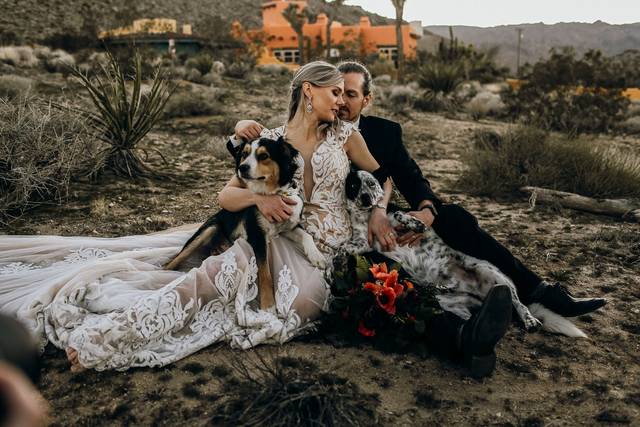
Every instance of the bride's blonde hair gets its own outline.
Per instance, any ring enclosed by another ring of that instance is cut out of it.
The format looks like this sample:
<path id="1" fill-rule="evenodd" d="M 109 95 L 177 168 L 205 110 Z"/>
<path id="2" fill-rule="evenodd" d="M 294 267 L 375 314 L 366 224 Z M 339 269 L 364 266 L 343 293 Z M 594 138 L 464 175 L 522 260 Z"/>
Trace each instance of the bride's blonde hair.
<path id="1" fill-rule="evenodd" d="M 333 65 L 324 61 L 313 61 L 302 66 L 296 71 L 292 79 L 290 87 L 290 97 L 288 121 L 292 120 L 298 112 L 304 108 L 304 104 L 303 100 L 304 96 L 302 86 L 304 82 L 308 82 L 313 85 L 319 87 L 326 87 L 340 84 L 344 79 L 341 72 Z M 339 125 L 339 120 L 337 117 L 331 125 L 335 130 Z"/>

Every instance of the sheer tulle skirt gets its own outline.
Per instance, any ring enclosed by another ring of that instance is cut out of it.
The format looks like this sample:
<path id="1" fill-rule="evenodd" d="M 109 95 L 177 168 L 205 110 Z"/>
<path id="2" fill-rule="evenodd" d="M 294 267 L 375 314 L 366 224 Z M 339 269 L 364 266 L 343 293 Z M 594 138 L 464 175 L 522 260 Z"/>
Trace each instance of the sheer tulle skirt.
<path id="1" fill-rule="evenodd" d="M 177 253 L 199 225 L 191 225 L 148 235 L 111 238 L 41 236 L 0 236 L 0 311 L 17 317 L 35 334 L 43 347 L 49 341 L 61 348 L 76 348 L 81 366 L 98 369 L 125 369 L 136 366 L 161 366 L 175 361 L 214 343 L 224 341 L 237 348 L 246 349 L 262 343 L 283 343 L 311 326 L 327 302 L 330 292 L 322 271 L 312 266 L 287 238 L 279 236 L 270 243 L 271 267 L 276 293 L 276 307 L 270 311 L 259 310 L 257 300 L 257 268 L 252 248 L 242 239 L 221 255 L 208 257 L 200 266 L 185 272 L 167 271 L 160 267 Z"/>

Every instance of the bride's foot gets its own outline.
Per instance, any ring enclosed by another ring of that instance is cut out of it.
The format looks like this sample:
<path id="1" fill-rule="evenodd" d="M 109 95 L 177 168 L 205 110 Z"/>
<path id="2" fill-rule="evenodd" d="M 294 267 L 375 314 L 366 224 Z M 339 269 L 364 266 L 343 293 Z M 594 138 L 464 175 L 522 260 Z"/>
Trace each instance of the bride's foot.
<path id="1" fill-rule="evenodd" d="M 67 357 L 67 358 L 71 364 L 71 372 L 79 372 L 85 370 L 85 368 L 80 365 L 78 357 L 78 352 L 74 349 L 68 346 L 65 350 Z"/>

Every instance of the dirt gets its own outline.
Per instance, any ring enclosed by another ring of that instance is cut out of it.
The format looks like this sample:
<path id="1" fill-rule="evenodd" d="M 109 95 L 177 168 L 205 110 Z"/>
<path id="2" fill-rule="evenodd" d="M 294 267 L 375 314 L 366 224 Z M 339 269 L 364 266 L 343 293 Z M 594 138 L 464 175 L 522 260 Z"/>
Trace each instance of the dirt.
<path id="1" fill-rule="evenodd" d="M 350 379 L 365 391 L 379 394 L 381 421 L 389 425 L 464 425 L 535 426 L 640 424 L 640 241 L 638 226 L 615 219 L 551 207 L 529 205 L 526 198 L 499 201 L 469 196 L 457 190 L 455 182 L 464 168 L 460 157 L 472 146 L 471 135 L 478 128 L 505 130 L 509 124 L 416 112 L 397 117 L 380 107 L 368 113 L 392 118 L 403 125 L 406 144 L 441 197 L 464 206 L 478 217 L 480 224 L 543 277 L 564 282 L 578 296 L 605 296 L 609 302 L 602 310 L 576 319 L 576 323 L 590 338 L 574 339 L 542 332 L 526 333 L 515 323 L 497 348 L 498 364 L 494 375 L 481 381 L 470 379 L 459 365 L 432 357 L 387 353 L 361 346 L 335 346 L 319 337 L 297 340 L 277 348 L 258 348 L 256 352 L 284 354 L 314 360 L 320 368 Z M 225 102 L 226 115 L 167 121 L 148 136 L 145 143 L 164 152 L 168 165 L 152 155 L 149 163 L 172 176 L 166 179 L 129 181 L 105 179 L 98 184 L 74 183 L 70 199 L 64 204 L 32 211 L 0 230 L 8 234 L 39 234 L 117 236 L 145 233 L 206 219 L 216 208 L 216 195 L 231 173 L 232 166 L 223 147 L 221 136 L 237 118 L 252 117 L 272 125 L 282 120 L 286 107 L 286 80 L 260 77 L 243 81 L 224 80 L 231 94 Z M 229 361 L 247 356 L 221 345 L 207 348 L 173 365 L 156 369 L 133 369 L 126 372 L 94 372 L 72 373 L 62 351 L 49 347 L 45 353 L 41 391 L 50 403 L 52 425 L 206 425 L 221 394 L 220 380 L 229 375 Z M 593 138 L 599 143 L 617 145 L 640 155 L 640 139 L 604 135 Z"/>

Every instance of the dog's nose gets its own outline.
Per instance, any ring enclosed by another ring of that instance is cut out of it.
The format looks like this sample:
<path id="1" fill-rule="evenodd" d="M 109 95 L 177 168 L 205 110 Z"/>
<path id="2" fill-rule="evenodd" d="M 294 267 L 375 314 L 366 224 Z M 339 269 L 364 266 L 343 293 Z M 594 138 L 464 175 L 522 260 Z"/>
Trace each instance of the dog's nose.
<path id="1" fill-rule="evenodd" d="M 240 173 L 244 175 L 245 174 L 248 172 L 249 172 L 250 167 L 247 163 L 239 165 L 238 170 Z"/>

